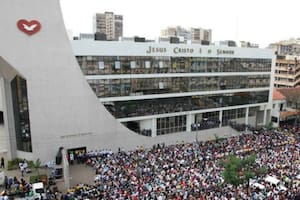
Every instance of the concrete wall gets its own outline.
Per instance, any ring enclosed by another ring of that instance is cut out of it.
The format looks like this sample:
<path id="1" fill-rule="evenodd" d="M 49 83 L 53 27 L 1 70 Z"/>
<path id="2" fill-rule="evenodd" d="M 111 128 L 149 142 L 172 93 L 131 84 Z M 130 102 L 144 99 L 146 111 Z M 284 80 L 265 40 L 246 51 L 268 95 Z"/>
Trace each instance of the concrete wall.
<path id="1" fill-rule="evenodd" d="M 10 71 L 14 71 L 27 80 L 29 108 L 33 152 L 30 154 L 18 151 L 15 156 L 29 158 L 39 158 L 43 161 L 53 160 L 60 146 L 67 148 L 65 149 L 83 146 L 87 146 L 87 149 L 96 149 L 107 148 L 116 149 L 121 146 L 125 145 L 129 148 L 134 148 L 138 143 L 143 144 L 148 144 L 148 138 L 136 134 L 132 132 L 115 120 L 103 106 L 90 88 L 81 71 L 73 54 L 64 25 L 58 0 L 28 0 L 24 1 L 18 0 L 2 0 L 0 4 L 0 22 L 1 26 L 0 33 L 0 55 L 6 63 L 1 66 L 0 77 L 6 77 L 7 82 L 11 80 L 4 75 Z M 18 29 L 17 23 L 20 19 L 33 20 L 38 20 L 41 24 L 41 30 L 35 34 L 29 36 Z M 14 130 L 10 130 L 8 135 L 15 135 Z M 15 146 L 11 145 L 10 151 L 15 151 Z M 8 140 L 9 143 L 15 143 L 15 141 Z M 12 115 L 10 111 L 7 115 Z M 7 97 L 11 94 L 6 93 Z"/>
<path id="2" fill-rule="evenodd" d="M 131 149 L 139 145 L 150 146 L 158 142 L 172 142 L 183 138 L 192 140 L 194 136 L 183 133 L 153 138 L 138 135 L 132 132 L 115 120 L 100 102 L 91 89 L 81 71 L 73 54 L 63 21 L 59 0 L 0 0 L 0 22 L 1 26 L 0 33 L 0 77 L 4 78 L 5 104 L 5 132 L 9 154 L 13 157 L 24 157 L 28 159 L 35 159 L 40 158 L 43 163 L 54 159 L 60 146 L 66 149 L 86 146 L 88 151 L 92 149 L 109 149 L 116 150 L 120 147 L 126 149 Z M 29 111 L 33 153 L 28 153 L 16 151 L 14 123 L 11 101 L 10 82 L 15 75 L 21 76 L 27 80 Z M 16 24 L 20 19 L 40 21 L 41 30 L 30 36 L 21 31 Z M 240 49 L 237 53 L 243 56 L 250 50 Z M 265 57 L 269 58 L 270 52 L 259 50 L 266 53 Z M 97 49 L 100 53 L 104 49 Z M 133 53 L 128 51 L 129 56 Z M 123 47 L 127 49 L 125 43 Z"/>
<path id="3" fill-rule="evenodd" d="M 8 151 L 7 150 L 7 139 L 5 133 L 5 129 L 4 124 L 0 124 L 0 152 Z M 0 111 L 4 112 L 4 104 L 3 106 L 4 100 L 2 100 L 3 94 L 1 93 L 4 93 L 4 82 L 3 84 L 4 79 L 0 77 Z"/>
<path id="4" fill-rule="evenodd" d="M 273 126 L 276 127 L 278 127 L 280 122 L 280 105 L 283 104 L 282 110 L 286 110 L 287 108 L 287 104 L 285 100 L 277 100 L 273 101 L 273 108 L 271 114 L 272 117 L 277 117 L 278 120 L 277 123 L 273 122 Z"/>

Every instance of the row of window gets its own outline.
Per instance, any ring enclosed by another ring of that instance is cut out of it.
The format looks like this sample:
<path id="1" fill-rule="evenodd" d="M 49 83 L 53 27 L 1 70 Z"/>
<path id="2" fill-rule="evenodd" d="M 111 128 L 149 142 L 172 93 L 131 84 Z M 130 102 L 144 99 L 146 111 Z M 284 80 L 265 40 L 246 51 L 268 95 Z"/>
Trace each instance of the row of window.
<path id="1" fill-rule="evenodd" d="M 184 115 L 182 116 L 178 116 L 162 118 L 158 118 L 157 121 L 157 135 L 162 135 L 171 133 L 180 132 L 186 131 L 186 116 Z"/>
<path id="2" fill-rule="evenodd" d="M 170 133 L 186 131 L 186 117 L 187 116 L 183 115 L 182 116 L 178 116 L 162 118 L 158 118 L 157 121 L 157 135 L 161 135 Z M 216 112 L 211 112 L 196 114 L 195 117 L 195 123 L 191 125 L 192 131 L 207 129 L 208 128 L 219 127 L 219 111 L 214 111 Z M 225 110 L 223 111 L 222 116 L 222 126 L 227 126 L 231 119 L 232 120 L 236 119 L 245 118 L 246 116 L 246 108 L 238 108 L 240 109 Z M 248 117 L 249 116 L 254 116 L 257 109 L 257 107 L 253 107 L 249 109 Z"/>
<path id="3" fill-rule="evenodd" d="M 267 75 L 254 75 L 250 76 L 234 76 L 216 77 L 218 76 L 210 77 L 170 77 L 162 78 L 122 79 L 102 79 L 88 80 L 88 82 L 95 93 L 99 97 L 108 97 L 125 96 L 146 95 L 151 94 L 176 93 L 202 91 L 222 90 L 229 89 L 256 88 L 269 87 L 270 81 L 270 77 Z"/>
<path id="4" fill-rule="evenodd" d="M 104 103 L 107 109 L 117 118 L 122 118 L 144 116 L 160 114 L 182 112 L 187 111 L 207 109 L 214 108 L 218 108 L 230 106 L 244 105 L 249 104 L 260 103 L 264 103 L 268 102 L 269 91 L 262 91 L 260 92 L 243 92 L 226 94 L 208 95 L 194 96 L 188 97 L 166 98 L 159 99 L 139 100 L 126 101 L 108 102 Z"/>
<path id="5" fill-rule="evenodd" d="M 22 151 L 31 152 L 32 152 L 31 137 L 30 124 L 29 115 L 28 104 L 27 91 L 27 87 L 26 80 L 18 76 L 17 76 L 12 80 L 11 85 L 13 103 L 13 107 L 15 123 L 16 136 L 17 144 L 17 149 Z"/>
<path id="6" fill-rule="evenodd" d="M 76 56 L 78 63 L 85 75 L 98 75 L 121 74 L 136 74 L 159 73 L 196 73 L 200 72 L 204 73 L 217 72 L 271 72 L 271 59 L 227 58 L 211 58 L 189 57 L 144 57 L 108 56 Z"/>

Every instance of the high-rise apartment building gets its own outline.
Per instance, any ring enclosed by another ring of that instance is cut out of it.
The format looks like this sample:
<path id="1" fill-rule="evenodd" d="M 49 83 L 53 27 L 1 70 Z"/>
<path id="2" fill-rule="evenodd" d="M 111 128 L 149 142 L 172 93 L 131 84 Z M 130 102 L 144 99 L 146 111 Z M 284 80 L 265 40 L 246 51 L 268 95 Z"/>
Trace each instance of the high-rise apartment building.
<path id="1" fill-rule="evenodd" d="M 161 36 L 170 37 L 183 37 L 185 41 L 190 41 L 193 43 L 199 43 L 203 42 L 206 43 L 210 43 L 212 38 L 212 30 L 210 29 L 196 28 L 192 28 L 186 29 L 180 26 L 175 26 L 177 27 L 169 27 L 161 31 Z"/>
<path id="2" fill-rule="evenodd" d="M 299 59 L 300 61 L 300 56 L 293 56 L 288 55 L 284 56 L 277 56 L 275 68 L 275 77 L 274 86 L 278 88 L 291 88 L 296 87 L 300 85 L 300 64 Z"/>
<path id="3" fill-rule="evenodd" d="M 105 34 L 107 40 L 118 40 L 120 36 L 121 38 L 123 35 L 123 16 L 121 15 L 116 15 L 112 12 L 107 12 L 103 13 L 98 13 L 94 16 L 93 23 L 94 32 L 96 33 Z"/>
<path id="4" fill-rule="evenodd" d="M 269 48 L 274 49 L 274 50 L 277 55 L 275 69 L 275 77 L 274 86 L 278 88 L 291 88 L 296 87 L 300 85 L 300 65 L 299 61 L 300 57 L 300 40 L 298 39 L 289 39 L 291 40 L 282 41 L 275 43 L 269 45 Z"/>
<path id="5" fill-rule="evenodd" d="M 286 40 L 270 44 L 268 48 L 274 49 L 277 55 L 300 55 L 300 40 L 298 39 L 289 39 L 291 40 Z"/>

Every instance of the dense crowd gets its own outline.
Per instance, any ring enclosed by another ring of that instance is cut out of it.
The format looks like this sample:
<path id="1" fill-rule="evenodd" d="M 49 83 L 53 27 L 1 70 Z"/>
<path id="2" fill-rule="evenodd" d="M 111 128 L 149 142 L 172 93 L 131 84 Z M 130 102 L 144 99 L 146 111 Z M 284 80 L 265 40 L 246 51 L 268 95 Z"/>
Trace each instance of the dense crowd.
<path id="1" fill-rule="evenodd" d="M 258 134 L 245 134 L 221 140 L 189 143 L 179 143 L 174 145 L 166 146 L 163 144 L 153 146 L 150 150 L 140 147 L 133 151 L 120 151 L 116 153 L 109 151 L 90 152 L 85 155 L 86 163 L 94 169 L 96 174 L 94 185 L 90 185 L 80 184 L 70 189 L 68 193 L 63 195 L 62 199 L 111 199 L 156 200 L 172 199 L 176 200 L 191 199 L 209 200 L 244 199 L 297 199 L 298 192 L 300 191 L 299 141 L 295 139 L 299 128 L 293 127 L 283 130 L 263 131 Z M 250 186 L 247 182 L 236 187 L 225 182 L 222 173 L 225 169 L 221 163 L 230 154 L 243 158 L 251 154 L 256 154 L 255 168 L 259 168 L 265 166 L 267 169 L 266 173 L 255 177 L 255 181 L 264 188 Z M 267 174 L 280 180 L 280 184 L 276 185 L 263 180 Z"/>
<path id="2" fill-rule="evenodd" d="M 4 199 L 8 199 L 8 197 L 15 196 L 24 197 L 31 192 L 31 185 L 23 179 L 23 176 L 20 180 L 16 177 L 9 177 L 5 176 L 4 181 L 4 189 L 5 189 L 0 195 L 0 200 Z"/>
<path id="3" fill-rule="evenodd" d="M 287 127 L 276 130 L 262 130 L 255 134 L 242 134 L 237 136 L 209 141 L 196 141 L 192 143 L 179 142 L 173 145 L 158 144 L 149 149 L 138 147 L 132 151 L 122 151 L 114 152 L 107 150 L 88 152 L 77 157 L 77 161 L 89 165 L 95 172 L 94 185 L 79 184 L 69 189 L 67 193 L 61 195 L 55 187 L 48 188 L 47 199 L 56 199 L 69 200 L 78 199 L 133 200 L 182 200 L 187 199 L 194 200 L 232 200 L 236 199 L 251 200 L 260 200 L 264 199 L 271 200 L 295 200 L 300 199 L 300 139 L 298 127 Z M 251 155 L 256 155 L 253 171 L 265 167 L 266 171 L 258 175 L 248 182 L 235 186 L 226 182 L 223 177 L 224 165 L 229 155 L 235 155 L 240 158 L 245 158 Z M 6 177 L 5 188 L 7 192 L 18 194 L 18 196 L 30 196 L 31 186 L 22 179 Z M 267 181 L 266 177 L 272 177 L 272 180 L 278 180 L 278 183 Z M 2 194 L 0 199 L 8 195 Z"/>

